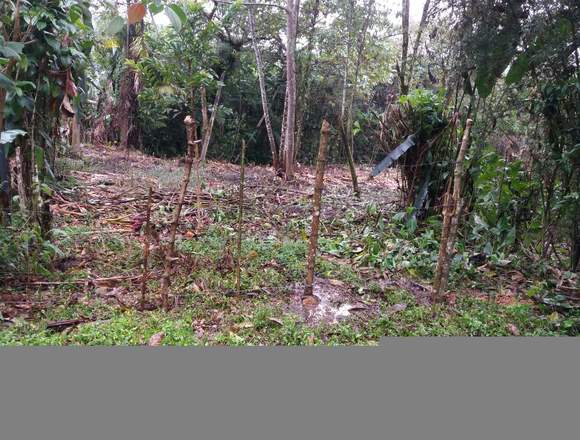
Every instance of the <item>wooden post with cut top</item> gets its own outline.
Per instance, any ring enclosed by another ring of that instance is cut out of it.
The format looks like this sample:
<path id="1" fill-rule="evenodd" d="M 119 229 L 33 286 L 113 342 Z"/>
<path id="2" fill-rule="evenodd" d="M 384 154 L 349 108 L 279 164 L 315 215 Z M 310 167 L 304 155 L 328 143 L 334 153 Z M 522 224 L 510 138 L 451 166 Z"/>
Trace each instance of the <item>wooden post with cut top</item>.
<path id="1" fill-rule="evenodd" d="M 313 206 L 312 221 L 309 248 L 307 260 L 307 270 L 305 287 L 303 297 L 304 298 L 313 296 L 313 288 L 315 260 L 317 248 L 318 236 L 321 208 L 321 198 L 323 187 L 323 183 L 327 154 L 328 141 L 330 130 L 330 124 L 325 120 L 323 120 L 320 135 L 319 151 L 317 161 L 315 186 L 313 200 Z"/>

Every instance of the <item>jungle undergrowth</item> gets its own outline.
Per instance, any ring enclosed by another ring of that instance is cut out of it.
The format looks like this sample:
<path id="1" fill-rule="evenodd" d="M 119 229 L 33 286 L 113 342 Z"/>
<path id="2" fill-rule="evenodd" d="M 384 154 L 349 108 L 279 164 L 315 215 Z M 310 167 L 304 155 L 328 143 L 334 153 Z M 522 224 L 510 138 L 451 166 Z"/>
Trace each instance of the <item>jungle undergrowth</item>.
<path id="1" fill-rule="evenodd" d="M 510 336 L 516 331 L 522 335 L 577 335 L 580 328 L 580 318 L 576 310 L 564 310 L 557 304 L 537 304 L 529 298 L 550 295 L 554 288 L 550 281 L 539 280 L 526 270 L 524 262 L 507 255 L 486 255 L 485 266 L 471 257 L 478 252 L 460 239 L 452 267 L 450 287 L 456 297 L 441 306 L 434 317 L 431 306 L 418 303 L 413 294 L 395 285 L 382 285 L 376 274 L 388 279 L 403 276 L 428 285 L 436 260 L 440 224 L 435 218 L 429 219 L 421 227 L 373 200 L 362 208 L 345 206 L 340 215 L 326 216 L 321 227 L 320 250 L 316 268 L 317 276 L 344 284 L 363 300 L 371 297 L 379 306 L 378 316 L 366 321 L 353 317 L 335 324 L 306 325 L 301 318 L 287 308 L 292 284 L 303 282 L 309 217 L 297 215 L 284 222 L 282 206 L 266 221 L 250 208 L 242 246 L 242 294 L 235 294 L 234 262 L 235 210 L 227 205 L 228 195 L 235 187 L 210 188 L 216 203 L 208 212 L 211 222 L 193 236 L 185 231 L 178 240 L 179 264 L 172 280 L 172 292 L 178 304 L 170 313 L 157 310 L 142 312 L 123 306 L 108 294 L 117 291 L 122 301 L 132 303 L 138 285 L 130 280 L 121 280 L 110 286 L 77 284 L 78 279 L 140 275 L 141 248 L 140 235 L 117 230 L 103 233 L 98 229 L 103 219 L 88 214 L 80 217 L 59 216 L 53 231 L 54 253 L 36 255 L 37 261 L 46 269 L 34 272 L 38 279 L 56 280 L 59 284 L 23 288 L 23 284 L 15 284 L 2 292 L 8 295 L 25 293 L 46 305 L 33 310 L 26 316 L 10 316 L 0 333 L 0 345 L 145 345 L 151 336 L 162 331 L 165 345 L 290 345 L 347 344 L 374 345 L 384 336 Z M 512 300 L 497 304 L 498 279 L 505 279 L 506 291 L 514 287 L 514 272 L 524 275 Z M 50 321 L 85 318 L 89 321 L 59 333 L 45 327 Z M 168 170 L 151 167 L 141 171 L 147 178 L 168 174 Z M 153 274 L 162 266 L 162 255 L 157 251 L 150 256 Z M 148 283 L 150 296 L 154 296 L 160 287 L 155 275 Z M 308 199 L 297 195 L 299 208 L 308 212 Z M 3 246 L 19 242 L 4 236 Z M 86 171 L 95 172 L 93 163 Z"/>

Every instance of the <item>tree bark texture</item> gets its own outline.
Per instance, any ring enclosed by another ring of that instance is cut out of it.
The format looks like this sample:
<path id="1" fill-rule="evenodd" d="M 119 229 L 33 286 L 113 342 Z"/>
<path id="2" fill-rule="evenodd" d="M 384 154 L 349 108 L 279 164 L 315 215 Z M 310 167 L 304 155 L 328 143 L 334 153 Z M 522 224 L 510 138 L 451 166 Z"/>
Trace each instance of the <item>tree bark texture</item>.
<path id="1" fill-rule="evenodd" d="M 405 76 L 407 63 L 409 40 L 409 18 L 410 0 L 402 0 L 402 34 L 403 40 L 402 44 L 401 61 L 401 65 L 399 70 L 400 88 L 402 95 L 406 95 L 409 91 Z"/>
<path id="2" fill-rule="evenodd" d="M 465 157 L 469 144 L 471 128 L 473 124 L 472 120 L 468 119 L 455 165 L 453 183 L 453 187 L 449 189 L 445 197 L 444 206 L 444 217 L 441 240 L 433 286 L 433 295 L 432 299 L 433 303 L 438 302 L 442 294 L 446 291 L 447 287 L 451 254 L 453 253 L 459 218 L 463 205 L 461 197 L 464 169 L 464 163 Z"/>
<path id="3" fill-rule="evenodd" d="M 324 173 L 326 163 L 330 125 L 326 120 L 323 120 L 320 135 L 320 142 L 317 162 L 315 186 L 313 200 L 313 206 L 312 221 L 309 248 L 307 259 L 307 269 L 305 287 L 303 295 L 305 297 L 313 295 L 313 288 L 315 261 L 317 249 L 318 237 L 321 209 L 321 200 L 323 188 Z"/>
<path id="4" fill-rule="evenodd" d="M 195 152 L 195 147 L 197 143 L 197 130 L 195 120 L 192 116 L 187 116 L 184 121 L 187 133 L 188 148 L 185 160 L 185 165 L 183 178 L 181 184 L 178 201 L 175 207 L 174 215 L 170 230 L 169 240 L 165 252 L 165 262 L 164 271 L 161 284 L 161 295 L 162 305 L 164 309 L 169 309 L 169 297 L 168 293 L 174 256 L 176 235 L 179 224 L 181 210 L 183 205 L 191 175 Z"/>
<path id="5" fill-rule="evenodd" d="M 409 65 L 409 70 L 407 82 L 408 84 L 412 84 L 414 69 L 423 31 L 427 25 L 431 0 L 426 0 L 424 6 L 421 19 L 415 40 L 411 57 Z"/>
<path id="6" fill-rule="evenodd" d="M 0 144 L 0 214 L 2 218 L 2 223 L 7 225 L 9 216 L 11 192 L 10 187 L 11 180 L 10 173 L 9 161 L 3 144 Z M 0 89 L 0 134 L 4 129 L 4 117 L 6 98 L 6 90 L 1 88 Z"/>
<path id="7" fill-rule="evenodd" d="M 212 109 L 211 116 L 210 116 L 206 131 L 204 131 L 203 136 L 203 140 L 200 161 L 205 162 L 209 145 L 211 138 L 219 104 L 224 83 L 225 75 L 225 70 L 220 76 L 218 85 Z"/>
<path id="8" fill-rule="evenodd" d="M 287 0 L 287 95 L 288 105 L 287 103 L 285 145 L 285 176 L 288 181 L 294 178 L 294 159 L 295 137 L 296 96 L 296 67 L 295 56 L 299 8 L 300 0 Z"/>
<path id="9" fill-rule="evenodd" d="M 261 99 L 264 121 L 271 150 L 273 165 L 274 169 L 279 169 L 279 164 L 278 151 L 273 132 L 270 116 L 267 97 L 263 65 L 260 51 L 256 39 L 256 32 L 255 19 L 252 7 L 248 7 L 248 14 L 252 44 L 255 53 Z"/>
<path id="10" fill-rule="evenodd" d="M 239 294 L 241 291 L 241 272 L 242 250 L 243 216 L 244 190 L 245 168 L 245 156 L 246 144 L 244 140 L 242 140 L 241 156 L 240 161 L 240 175 L 239 190 L 238 201 L 239 205 L 238 218 L 237 245 L 237 253 L 236 276 L 236 289 Z"/>
<path id="11" fill-rule="evenodd" d="M 139 147 L 140 140 L 140 136 L 137 118 L 138 106 L 138 95 L 140 86 L 138 79 L 138 74 L 127 66 L 123 71 L 120 83 L 119 100 L 117 108 L 117 117 L 118 119 L 120 148 L 125 149 L 131 148 L 135 149 Z M 125 55 L 126 59 L 136 60 L 139 57 L 132 52 L 132 45 L 138 35 L 137 24 L 127 25 L 127 34 L 125 42 Z M 142 20 L 138 25 L 142 31 L 144 25 Z M 128 8 L 132 0 L 127 0 L 127 6 Z"/>
<path id="12" fill-rule="evenodd" d="M 146 301 L 147 293 L 147 285 L 149 274 L 148 262 L 149 258 L 150 246 L 150 219 L 151 215 L 152 195 L 152 189 L 153 188 L 149 187 L 148 194 L 148 198 L 146 211 L 145 226 L 144 237 L 143 260 L 143 270 L 141 288 L 141 309 L 144 310 Z"/>
<path id="13" fill-rule="evenodd" d="M 316 25 L 320 12 L 320 0 L 314 0 L 310 16 L 309 28 L 307 34 L 306 59 L 302 66 L 299 77 L 296 116 L 296 133 L 294 159 L 296 161 L 302 146 L 302 139 L 304 123 L 304 118 L 308 111 L 308 107 L 311 84 L 311 77 L 310 73 L 311 69 L 313 56 L 314 38 Z"/>

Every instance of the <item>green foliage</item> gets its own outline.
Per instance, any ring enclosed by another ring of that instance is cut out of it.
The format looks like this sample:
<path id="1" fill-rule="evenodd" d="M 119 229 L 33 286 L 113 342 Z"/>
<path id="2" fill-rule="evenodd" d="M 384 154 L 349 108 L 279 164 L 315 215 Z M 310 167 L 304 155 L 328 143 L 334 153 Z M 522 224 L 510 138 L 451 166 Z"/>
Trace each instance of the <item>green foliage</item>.
<path id="1" fill-rule="evenodd" d="M 176 31 L 180 31 L 183 25 L 187 23 L 187 17 L 185 12 L 181 8 L 181 7 L 176 4 L 170 4 L 165 10 L 166 13 Z M 199 6 L 197 9 L 199 10 Z"/>
<path id="2" fill-rule="evenodd" d="M 441 225 L 434 219 L 428 219 L 429 227 L 419 230 L 416 222 L 408 212 L 402 212 L 384 219 L 382 213 L 376 212 L 371 205 L 367 208 L 369 215 L 359 231 L 345 231 L 336 238 L 321 238 L 320 246 L 323 251 L 344 258 L 351 258 L 354 263 L 363 266 L 372 266 L 388 271 L 403 270 L 414 276 L 427 279 L 432 276 L 434 266 L 436 262 L 439 243 L 435 235 Z M 453 267 L 457 271 L 464 264 L 458 261 Z"/>
<path id="3" fill-rule="evenodd" d="M 120 16 L 116 16 L 111 20 L 105 32 L 109 35 L 113 35 L 118 33 L 126 27 L 126 23 L 124 19 Z"/>
<path id="4" fill-rule="evenodd" d="M 2 267 L 4 272 L 20 274 L 24 273 L 35 274 L 41 274 L 45 276 L 51 276 L 52 263 L 55 257 L 63 256 L 62 250 L 50 241 L 43 238 L 39 226 L 35 224 L 29 225 L 25 223 L 8 227 L 0 227 L 0 267 Z M 17 224 L 21 222 L 17 220 L 13 221 Z"/>
<path id="5" fill-rule="evenodd" d="M 505 80 L 507 85 L 515 84 L 521 81 L 526 74 L 532 69 L 550 60 L 550 58 L 557 56 L 570 50 L 568 47 L 570 37 L 574 36 L 574 27 L 572 21 L 572 17 L 558 15 L 552 18 L 553 21 L 548 21 L 535 23 L 538 28 L 527 48 L 517 56 L 510 68 Z"/>
<path id="6" fill-rule="evenodd" d="M 425 89 L 415 89 L 407 95 L 403 95 L 399 100 L 405 109 L 407 122 L 411 132 L 416 133 L 422 141 L 430 140 L 434 135 L 440 132 L 447 122 L 444 113 L 444 89 L 438 93 Z"/>
<path id="7" fill-rule="evenodd" d="M 464 11 L 461 39 L 466 55 L 474 63 L 476 72 L 475 84 L 477 91 L 483 99 L 490 95 L 497 80 L 512 60 L 519 42 L 522 29 L 522 19 L 526 16 L 525 1 L 521 0 L 513 1 L 497 1 L 492 8 L 488 2 L 470 1 L 468 10 Z"/>
<path id="8" fill-rule="evenodd" d="M 487 254 L 499 251 L 511 249 L 518 237 L 518 231 L 528 224 L 530 220 L 530 206 L 533 201 L 533 195 L 537 193 L 538 186 L 530 177 L 528 172 L 524 169 L 521 161 L 514 161 L 508 162 L 499 155 L 495 149 L 488 149 L 481 159 L 474 185 L 476 197 L 474 204 L 473 223 L 470 238 L 480 245 Z"/>
<path id="9" fill-rule="evenodd" d="M 242 288 L 247 289 L 259 289 L 263 287 L 285 287 L 287 282 L 293 282 L 301 280 L 304 275 L 305 267 L 306 243 L 288 240 L 282 242 L 272 239 L 263 240 L 251 239 L 243 239 L 242 246 L 243 265 L 242 272 Z M 179 243 L 179 248 L 191 255 L 197 263 L 192 274 L 192 279 L 201 282 L 211 289 L 221 291 L 235 288 L 235 274 L 233 269 L 235 262 L 234 240 L 235 230 L 222 226 L 212 227 L 204 237 L 197 240 L 186 240 Z"/>

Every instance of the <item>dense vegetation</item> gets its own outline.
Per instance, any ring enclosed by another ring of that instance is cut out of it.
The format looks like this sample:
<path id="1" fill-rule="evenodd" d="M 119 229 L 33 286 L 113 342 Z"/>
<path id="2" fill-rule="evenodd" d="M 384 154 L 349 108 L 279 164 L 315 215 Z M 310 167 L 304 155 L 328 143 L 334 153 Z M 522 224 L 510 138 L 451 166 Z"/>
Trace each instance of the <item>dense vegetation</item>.
<path id="1" fill-rule="evenodd" d="M 382 335 L 454 335 L 579 334 L 580 326 L 580 6 L 576 0 L 404 0 L 395 5 L 369 0 L 274 0 L 270 2 L 171 0 L 7 0 L 0 3 L 0 280 L 0 344 L 146 343 L 151 335 L 163 333 L 165 343 L 290 344 L 375 342 Z M 324 119 L 330 123 L 328 163 L 316 271 L 320 292 L 327 288 L 353 307 L 348 319 L 308 320 L 292 299 L 303 287 L 311 224 L 313 176 Z M 247 181 L 244 204 L 237 197 L 242 143 L 246 143 Z M 367 181 L 369 170 L 387 156 L 374 181 Z M 443 291 L 429 285 L 443 273 Z M 149 262 L 142 251 L 152 245 Z"/>

